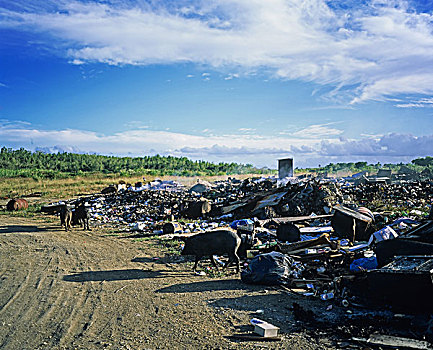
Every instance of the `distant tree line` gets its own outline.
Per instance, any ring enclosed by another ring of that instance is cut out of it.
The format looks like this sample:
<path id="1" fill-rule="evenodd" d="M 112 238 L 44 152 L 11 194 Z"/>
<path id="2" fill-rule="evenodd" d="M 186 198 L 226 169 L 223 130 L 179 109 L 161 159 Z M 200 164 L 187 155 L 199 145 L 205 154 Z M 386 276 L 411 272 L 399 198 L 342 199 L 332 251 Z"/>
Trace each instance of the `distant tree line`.
<path id="1" fill-rule="evenodd" d="M 426 169 L 433 171 L 433 157 L 428 156 L 424 158 L 417 158 L 406 164 L 401 162 L 397 164 L 388 163 L 382 164 L 379 162 L 375 164 L 369 164 L 365 161 L 355 162 L 348 162 L 330 163 L 324 166 L 320 166 L 316 168 L 295 169 L 298 172 L 325 173 L 333 174 L 342 171 L 355 173 L 365 171 L 372 173 L 377 171 L 382 168 L 390 169 L 395 172 L 399 171 L 402 167 L 416 172 L 420 172 Z"/>
<path id="2" fill-rule="evenodd" d="M 275 172 L 267 168 L 259 169 L 250 164 L 226 163 L 215 163 L 204 161 L 194 161 L 184 157 L 163 156 L 123 157 L 68 153 L 54 153 L 32 152 L 24 149 L 14 150 L 4 147 L 0 150 L 0 177 L 14 177 L 57 178 L 95 173 L 129 175 L 152 175 L 161 176 L 165 175 L 186 176 L 194 176 L 234 174 L 265 174 Z"/>

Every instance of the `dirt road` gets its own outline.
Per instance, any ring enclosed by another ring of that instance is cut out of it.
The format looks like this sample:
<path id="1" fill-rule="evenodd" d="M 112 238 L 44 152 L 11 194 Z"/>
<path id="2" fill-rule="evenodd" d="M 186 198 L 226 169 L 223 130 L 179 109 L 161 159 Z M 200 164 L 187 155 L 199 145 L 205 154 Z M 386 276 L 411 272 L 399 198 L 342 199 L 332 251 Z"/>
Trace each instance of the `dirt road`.
<path id="1" fill-rule="evenodd" d="M 150 241 L 138 242 L 130 238 L 110 236 L 102 229 L 84 232 L 77 228 L 67 233 L 59 229 L 58 223 L 48 223 L 40 220 L 0 215 L 0 349 L 261 349 L 328 349 L 333 347 L 332 341 L 320 336 L 311 337 L 302 331 L 295 322 L 289 309 L 293 301 L 292 297 L 277 290 L 243 284 L 237 275 L 214 278 L 193 275 L 188 264 L 181 257 L 167 255 L 165 251 Z M 249 320 L 253 317 L 259 317 L 280 327 L 284 335 L 282 341 L 270 343 L 232 340 L 229 336 L 249 329 Z M 256 309 L 265 309 L 264 315 L 253 315 Z"/>

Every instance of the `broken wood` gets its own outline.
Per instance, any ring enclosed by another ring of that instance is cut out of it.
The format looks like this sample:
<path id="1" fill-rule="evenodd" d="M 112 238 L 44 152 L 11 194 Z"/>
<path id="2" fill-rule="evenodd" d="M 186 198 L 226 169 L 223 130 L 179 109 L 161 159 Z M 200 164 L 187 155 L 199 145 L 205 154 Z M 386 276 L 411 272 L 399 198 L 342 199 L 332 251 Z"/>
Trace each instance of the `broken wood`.
<path id="1" fill-rule="evenodd" d="M 425 350 L 429 350 L 433 349 L 433 346 L 429 342 L 413 339 L 408 338 L 377 334 L 371 334 L 368 339 L 364 338 L 352 337 L 352 340 L 380 346 L 385 346 L 401 348 L 414 349 Z"/>
<path id="2" fill-rule="evenodd" d="M 269 337 L 264 337 L 250 333 L 246 334 L 234 334 L 231 336 L 228 337 L 231 338 L 243 340 L 260 341 L 280 341 L 282 340 L 281 336 Z"/>

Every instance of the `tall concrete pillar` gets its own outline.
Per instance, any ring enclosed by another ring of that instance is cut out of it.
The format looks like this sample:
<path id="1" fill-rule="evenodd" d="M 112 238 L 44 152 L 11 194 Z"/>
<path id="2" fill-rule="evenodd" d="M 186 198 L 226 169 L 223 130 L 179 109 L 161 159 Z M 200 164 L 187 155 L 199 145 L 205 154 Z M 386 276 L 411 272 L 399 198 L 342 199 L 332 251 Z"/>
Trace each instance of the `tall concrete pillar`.
<path id="1" fill-rule="evenodd" d="M 282 179 L 286 177 L 293 177 L 294 172 L 293 165 L 293 158 L 286 158 L 284 159 L 279 159 L 278 162 L 278 171 L 279 179 Z"/>

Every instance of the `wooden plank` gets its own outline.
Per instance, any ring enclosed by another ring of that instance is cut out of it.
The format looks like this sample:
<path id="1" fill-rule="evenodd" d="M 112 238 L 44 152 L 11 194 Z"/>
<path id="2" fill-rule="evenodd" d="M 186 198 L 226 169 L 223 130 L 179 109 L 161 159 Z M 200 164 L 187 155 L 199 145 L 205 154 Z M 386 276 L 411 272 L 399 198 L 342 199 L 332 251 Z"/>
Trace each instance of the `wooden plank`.
<path id="1" fill-rule="evenodd" d="M 271 337 L 263 337 L 258 335 L 250 334 L 232 334 L 234 335 L 230 336 L 231 338 L 243 340 L 260 341 L 280 341 L 282 340 L 281 336 Z"/>
<path id="2" fill-rule="evenodd" d="M 381 346 L 387 346 L 392 347 L 412 349 L 427 350 L 432 350 L 433 346 L 429 342 L 413 339 L 386 335 L 376 334 L 371 334 L 368 339 L 364 338 L 352 337 L 352 340 L 358 341 Z"/>
<path id="3" fill-rule="evenodd" d="M 277 224 L 282 224 L 290 222 L 293 223 L 297 222 L 314 220 L 319 219 L 323 219 L 330 218 L 334 215 L 332 214 L 323 214 L 325 215 L 306 216 L 286 217 L 276 218 L 264 220 L 260 220 L 259 222 L 263 225 L 269 222 L 273 221 Z"/>

